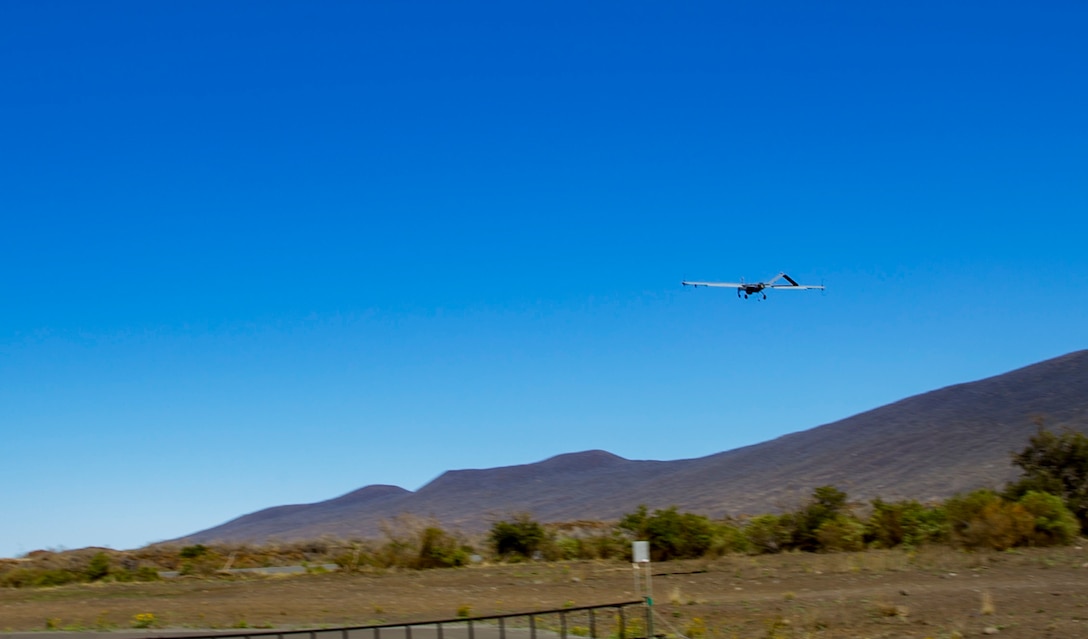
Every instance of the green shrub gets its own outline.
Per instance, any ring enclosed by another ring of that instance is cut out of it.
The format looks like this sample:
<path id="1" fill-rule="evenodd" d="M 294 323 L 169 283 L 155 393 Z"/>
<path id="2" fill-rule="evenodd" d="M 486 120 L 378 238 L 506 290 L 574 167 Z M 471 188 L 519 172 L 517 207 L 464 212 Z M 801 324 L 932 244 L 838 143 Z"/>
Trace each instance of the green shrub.
<path id="1" fill-rule="evenodd" d="M 460 566 L 467 564 L 471 555 L 471 548 L 463 544 L 459 537 L 446 531 L 434 520 L 422 519 L 408 515 L 401 515 L 390 521 L 382 521 L 381 528 L 387 540 L 372 553 L 366 552 L 363 544 L 355 543 L 351 551 L 338 555 L 335 559 L 340 566 L 358 570 L 368 564 L 389 568 L 425 569 Z"/>
<path id="2" fill-rule="evenodd" d="M 184 547 L 178 552 L 180 558 L 187 559 L 195 559 L 203 556 L 208 553 L 208 548 L 201 544 L 197 544 Z"/>
<path id="3" fill-rule="evenodd" d="M 11 588 L 20 588 L 33 587 L 38 585 L 38 579 L 41 571 L 37 570 L 22 568 L 7 571 L 0 575 L 0 586 Z"/>
<path id="4" fill-rule="evenodd" d="M 555 541 L 555 548 L 560 560 L 592 559 L 591 552 L 585 539 L 577 537 L 567 536 L 558 536 Z"/>
<path id="5" fill-rule="evenodd" d="M 357 541 L 351 543 L 350 547 L 344 549 L 332 557 L 332 561 L 338 566 L 341 571 L 347 572 L 360 570 L 368 566 L 376 565 L 376 560 L 370 544 Z"/>
<path id="6" fill-rule="evenodd" d="M 377 565 L 387 568 L 406 568 L 415 567 L 419 555 L 418 549 L 410 539 L 389 539 L 381 546 L 375 557 Z"/>
<path id="7" fill-rule="evenodd" d="M 1029 491 L 1018 502 L 1024 509 L 1034 517 L 1034 528 L 1029 539 L 1029 544 L 1037 546 L 1066 545 L 1071 543 L 1076 539 L 1079 529 L 1078 519 L 1067 508 L 1060 497 L 1046 493 L 1034 491 Z"/>
<path id="8" fill-rule="evenodd" d="M 713 539 L 714 528 L 709 519 L 704 516 L 691 513 L 680 513 L 675 506 L 664 510 L 655 510 L 653 514 L 649 515 L 645 506 L 640 506 L 637 511 L 624 516 L 618 524 L 619 528 L 628 532 L 638 539 L 648 541 L 652 560 L 658 561 L 701 557 L 710 549 Z"/>
<path id="9" fill-rule="evenodd" d="M 630 551 L 630 541 L 618 530 L 614 528 L 609 531 L 587 536 L 580 541 L 584 559 L 625 559 Z"/>
<path id="10" fill-rule="evenodd" d="M 1028 543 L 1035 528 L 1035 518 L 1020 504 L 1008 501 L 991 490 L 983 489 L 965 495 L 951 498 L 945 503 L 951 537 L 954 542 L 966 548 L 988 548 L 1003 550 Z"/>
<path id="11" fill-rule="evenodd" d="M 87 567 L 84 572 L 86 578 L 90 581 L 98 581 L 110 574 L 110 560 L 108 555 L 103 552 L 97 552 L 90 560 Z"/>
<path id="12" fill-rule="evenodd" d="M 140 566 L 135 572 L 136 581 L 157 581 L 161 579 L 160 575 L 158 570 L 151 566 Z"/>
<path id="13" fill-rule="evenodd" d="M 866 524 L 866 539 L 871 545 L 882 548 L 891 548 L 902 545 L 910 547 L 916 547 L 923 544 L 939 542 L 947 539 L 947 520 L 944 508 L 940 506 L 928 507 L 914 500 L 907 500 L 895 502 L 886 502 L 876 499 L 871 502 L 873 510 Z"/>
<path id="14" fill-rule="evenodd" d="M 865 545 L 865 525 L 853 516 L 840 514 L 822 522 L 815 532 L 815 534 L 821 550 L 834 552 L 853 551 L 863 550 Z"/>
<path id="15" fill-rule="evenodd" d="M 781 552 L 789 547 L 793 535 L 792 517 L 769 514 L 752 517 L 743 528 L 743 533 L 754 552 L 764 554 Z"/>
<path id="16" fill-rule="evenodd" d="M 723 521 L 714 526 L 711 544 L 708 554 L 716 556 L 738 553 L 747 554 L 754 550 L 752 543 L 746 535 L 742 526 L 732 521 Z"/>
<path id="17" fill-rule="evenodd" d="M 79 573 L 73 571 L 62 569 L 43 569 L 34 571 L 34 577 L 33 581 L 30 585 L 38 587 L 50 587 L 82 582 L 85 577 Z"/>
<path id="18" fill-rule="evenodd" d="M 470 555 L 469 550 L 462 546 L 456 538 L 437 526 L 432 525 L 425 528 L 419 533 L 419 547 L 418 558 L 414 567 L 420 569 L 463 566 L 468 563 Z"/>
<path id="19" fill-rule="evenodd" d="M 1013 463 L 1023 470 L 1020 479 L 1006 487 L 1006 495 L 1012 499 L 1017 499 L 1032 491 L 1049 493 L 1060 497 L 1079 522 L 1082 531 L 1088 532 L 1088 435 L 1066 428 L 1060 434 L 1044 429 L 1041 418 L 1037 422 L 1038 428 L 1037 433 L 1031 437 L 1029 445 L 1021 452 L 1013 455 Z"/>
<path id="20" fill-rule="evenodd" d="M 795 548 L 805 551 L 816 551 L 822 547 L 817 531 L 826 523 L 846 514 L 847 494 L 831 485 L 816 487 L 809 501 L 802 509 L 795 513 L 791 520 L 793 525 L 791 544 Z"/>
<path id="21" fill-rule="evenodd" d="M 492 525 L 488 538 L 496 554 L 504 559 L 517 558 L 531 558 L 543 548 L 549 537 L 543 526 L 534 520 L 527 514 L 515 515 L 512 521 L 501 520 Z"/>

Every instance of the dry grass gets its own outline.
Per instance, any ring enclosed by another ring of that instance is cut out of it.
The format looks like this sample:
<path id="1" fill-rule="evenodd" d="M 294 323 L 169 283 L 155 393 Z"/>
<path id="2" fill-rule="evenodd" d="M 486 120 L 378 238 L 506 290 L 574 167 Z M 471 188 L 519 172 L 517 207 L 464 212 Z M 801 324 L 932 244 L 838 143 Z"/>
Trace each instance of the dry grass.
<path id="1" fill-rule="evenodd" d="M 994 615 L 996 611 L 991 593 L 988 591 L 983 591 L 981 595 L 980 614 L 985 615 Z"/>

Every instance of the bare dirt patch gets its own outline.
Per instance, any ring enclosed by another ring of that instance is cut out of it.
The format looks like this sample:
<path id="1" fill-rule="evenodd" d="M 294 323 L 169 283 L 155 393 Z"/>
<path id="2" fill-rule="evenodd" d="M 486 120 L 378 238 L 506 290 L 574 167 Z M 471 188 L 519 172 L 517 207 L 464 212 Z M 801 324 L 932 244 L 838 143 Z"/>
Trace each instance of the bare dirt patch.
<path id="1" fill-rule="evenodd" d="M 790 554 L 654 564 L 653 581 L 657 632 L 700 639 L 765 638 L 944 638 L 994 635 L 1008 638 L 1088 637 L 1088 552 L 1078 547 L 969 554 L 942 548 L 833 554 Z M 0 631 L 60 629 L 80 630 L 129 628 L 136 614 L 152 613 L 161 628 L 286 628 L 395 623 L 454 617 L 467 612 L 475 616 L 618 602 L 636 598 L 632 566 L 613 562 L 571 562 L 480 566 L 470 568 L 376 574 L 331 574 L 235 579 L 181 579 L 150 583 L 85 584 L 43 589 L 0 589 Z"/>

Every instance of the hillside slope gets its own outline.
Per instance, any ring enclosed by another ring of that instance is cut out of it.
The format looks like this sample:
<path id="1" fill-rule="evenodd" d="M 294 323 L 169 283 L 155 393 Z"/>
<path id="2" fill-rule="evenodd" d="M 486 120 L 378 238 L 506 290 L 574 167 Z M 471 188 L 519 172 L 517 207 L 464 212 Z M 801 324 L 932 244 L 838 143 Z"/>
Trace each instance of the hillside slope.
<path id="1" fill-rule="evenodd" d="M 1088 351 L 1079 351 L 987 379 L 951 386 L 905 399 L 842 420 L 755 445 L 695 459 L 668 461 L 631 461 L 601 450 L 561 455 L 537 463 L 489 469 L 448 471 L 415 493 L 392 486 L 369 486 L 329 501 L 265 509 L 179 539 L 186 542 L 290 540 L 322 536 L 369 537 L 379 534 L 380 523 L 402 513 L 427 517 L 466 531 L 486 529 L 494 519 L 516 512 L 530 512 L 539 520 L 613 519 L 643 504 L 653 508 L 673 506 L 714 516 L 771 512 L 795 507 L 818 485 L 834 484 L 856 500 L 913 498 L 922 500 L 940 498 L 979 487 L 1000 486 L 1015 476 L 1009 453 L 1023 448 L 1036 427 L 1033 420 L 1042 416 L 1051 428 L 1066 426 L 1088 432 Z"/>

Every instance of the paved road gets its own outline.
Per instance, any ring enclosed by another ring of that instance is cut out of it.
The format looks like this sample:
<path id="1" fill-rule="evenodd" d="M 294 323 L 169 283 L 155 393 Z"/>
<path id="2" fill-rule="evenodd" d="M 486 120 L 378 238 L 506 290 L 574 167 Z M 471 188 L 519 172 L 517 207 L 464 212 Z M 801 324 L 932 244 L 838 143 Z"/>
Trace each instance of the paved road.
<path id="1" fill-rule="evenodd" d="M 338 564 L 320 564 L 312 566 L 303 566 L 299 565 L 250 568 L 244 568 L 226 569 L 221 571 L 234 574 L 263 574 L 267 575 L 284 574 L 301 574 L 317 570 L 323 570 L 329 572 L 333 572 L 339 570 Z M 175 578 L 181 575 L 178 571 L 159 571 L 159 576 L 163 578 Z"/>

